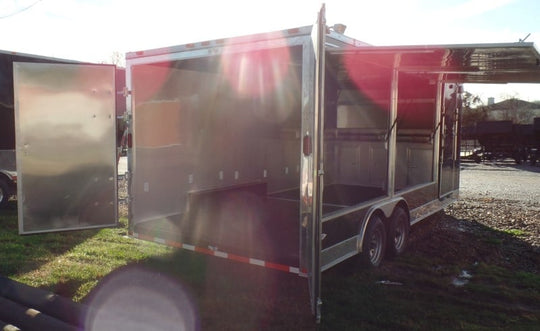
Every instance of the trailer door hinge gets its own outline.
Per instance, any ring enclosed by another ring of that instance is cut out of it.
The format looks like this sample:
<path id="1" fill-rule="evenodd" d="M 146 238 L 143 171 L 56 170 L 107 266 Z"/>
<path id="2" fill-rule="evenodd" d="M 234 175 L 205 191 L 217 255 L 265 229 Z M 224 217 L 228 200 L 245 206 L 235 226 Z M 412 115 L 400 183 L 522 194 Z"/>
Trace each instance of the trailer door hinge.
<path id="1" fill-rule="evenodd" d="M 324 170 L 320 169 L 318 172 L 319 177 L 320 176 L 323 176 L 324 174 Z"/>
<path id="2" fill-rule="evenodd" d="M 126 97 L 130 96 L 132 92 L 130 89 L 129 91 L 127 87 L 124 87 L 121 93 L 122 93 L 123 96 Z"/>
<path id="3" fill-rule="evenodd" d="M 320 297 L 317 298 L 316 307 L 316 323 L 319 324 L 320 324 L 321 320 L 321 311 L 322 301 Z"/>

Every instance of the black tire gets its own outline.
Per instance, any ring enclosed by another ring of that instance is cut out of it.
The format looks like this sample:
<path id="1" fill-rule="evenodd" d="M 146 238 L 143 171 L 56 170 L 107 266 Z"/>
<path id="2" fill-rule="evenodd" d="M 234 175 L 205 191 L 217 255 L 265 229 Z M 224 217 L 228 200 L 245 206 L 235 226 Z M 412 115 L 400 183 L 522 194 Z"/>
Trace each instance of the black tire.
<path id="1" fill-rule="evenodd" d="M 361 263 L 366 266 L 377 267 L 380 265 L 385 255 L 387 237 L 384 223 L 378 215 L 375 215 L 370 218 L 363 240 L 362 249 L 360 256 Z"/>
<path id="2" fill-rule="evenodd" d="M 394 211 L 388 222 L 387 249 L 387 256 L 392 257 L 398 256 L 403 253 L 406 249 L 409 240 L 410 224 L 409 217 L 406 211 L 403 208 L 399 207 L 394 210 Z"/>
<path id="3" fill-rule="evenodd" d="M 0 209 L 2 209 L 6 207 L 8 203 L 9 197 L 9 189 L 7 184 L 4 179 L 0 178 Z"/>

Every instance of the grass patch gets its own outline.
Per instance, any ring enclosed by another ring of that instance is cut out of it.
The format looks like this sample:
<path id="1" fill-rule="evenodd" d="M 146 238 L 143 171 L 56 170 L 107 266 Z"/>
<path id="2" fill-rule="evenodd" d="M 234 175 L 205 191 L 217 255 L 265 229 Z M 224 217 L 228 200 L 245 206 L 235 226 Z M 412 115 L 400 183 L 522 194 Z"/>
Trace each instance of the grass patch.
<path id="1" fill-rule="evenodd" d="M 508 229 L 506 230 L 502 230 L 503 233 L 508 234 L 512 236 L 524 236 L 528 233 L 520 229 Z"/>
<path id="2" fill-rule="evenodd" d="M 132 239 L 125 236 L 127 232 L 125 219 L 120 219 L 120 227 L 97 230 L 89 230 L 54 233 L 38 234 L 23 236 L 18 235 L 16 211 L 6 211 L 0 217 L 0 225 L 2 229 L 0 233 L 0 249 L 2 253 L 2 260 L 0 266 L 0 274 L 29 285 L 45 289 L 79 301 L 86 296 L 99 280 L 117 268 L 135 262 L 147 259 L 153 256 L 164 256 L 171 253 L 172 249 L 161 245 Z"/>
<path id="3" fill-rule="evenodd" d="M 511 270 L 488 264 L 479 264 L 468 269 L 473 275 L 468 284 L 463 287 L 456 287 L 451 284 L 452 279 L 459 275 L 460 268 L 453 266 L 434 267 L 428 264 L 426 260 L 407 254 L 393 261 L 386 262 L 386 266 L 368 271 L 352 271 L 350 275 L 345 277 L 330 270 L 323 278 L 324 311 L 322 329 L 327 330 L 375 330 L 380 329 L 407 330 L 456 329 L 469 329 L 480 330 L 503 329 L 535 330 L 540 322 L 540 276 L 536 274 Z M 376 282 L 388 279 L 401 285 L 383 285 Z"/>

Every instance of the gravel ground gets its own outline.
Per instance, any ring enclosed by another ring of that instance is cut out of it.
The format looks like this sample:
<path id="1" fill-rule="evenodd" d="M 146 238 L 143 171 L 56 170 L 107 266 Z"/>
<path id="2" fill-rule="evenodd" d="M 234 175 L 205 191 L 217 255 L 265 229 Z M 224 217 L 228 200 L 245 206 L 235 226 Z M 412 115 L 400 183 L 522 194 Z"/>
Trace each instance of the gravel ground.
<path id="1" fill-rule="evenodd" d="M 485 225 L 498 230 L 512 231 L 519 234 L 526 241 L 538 249 L 540 245 L 540 168 L 526 165 L 516 165 L 511 162 L 499 162 L 482 164 L 468 163 L 462 164 L 460 187 L 460 200 L 451 210 L 455 211 L 457 216 L 464 216 L 465 211 L 475 216 L 475 220 Z"/>
<path id="2" fill-rule="evenodd" d="M 128 205 L 127 200 L 126 200 L 128 196 L 127 191 L 128 191 L 127 180 L 125 176 L 119 176 L 118 181 L 118 197 L 119 201 L 118 206 L 118 213 L 119 217 L 123 217 L 127 218 L 128 216 Z"/>
<path id="3" fill-rule="evenodd" d="M 474 258 L 500 259 L 503 263 L 526 271 L 537 272 L 540 265 L 540 168 L 524 165 L 516 165 L 511 162 L 498 162 L 481 164 L 467 163 L 462 164 L 460 187 L 460 199 L 446 209 L 440 227 L 445 228 L 447 235 L 472 233 L 478 238 L 486 238 L 485 240 L 500 243 L 500 247 L 495 251 L 488 251 L 481 246 L 485 243 L 469 239 L 461 244 L 466 247 L 463 251 L 478 252 Z"/>
<path id="4" fill-rule="evenodd" d="M 460 192 L 460 197 L 465 198 L 491 198 L 521 202 L 527 205 L 534 205 L 538 206 L 540 202 L 540 167 L 525 165 L 517 165 L 511 161 L 485 163 L 480 164 L 472 163 L 462 163 L 461 171 Z"/>

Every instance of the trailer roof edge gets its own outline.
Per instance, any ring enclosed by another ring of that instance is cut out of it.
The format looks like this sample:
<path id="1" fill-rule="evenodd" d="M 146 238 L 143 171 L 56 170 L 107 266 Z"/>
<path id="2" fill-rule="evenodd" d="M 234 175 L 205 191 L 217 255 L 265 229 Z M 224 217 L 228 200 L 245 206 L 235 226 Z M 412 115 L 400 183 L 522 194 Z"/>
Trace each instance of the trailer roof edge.
<path id="1" fill-rule="evenodd" d="M 126 53 L 126 59 L 132 59 L 144 57 L 174 53 L 184 51 L 210 48 L 215 47 L 221 47 L 225 45 L 231 45 L 247 43 L 257 41 L 276 39 L 286 37 L 288 38 L 298 36 L 310 35 L 311 33 L 312 26 L 299 27 L 265 33 L 254 34 L 232 37 L 224 38 L 184 44 L 174 46 L 157 48 L 155 49 L 143 50 Z"/>
<path id="2" fill-rule="evenodd" d="M 81 64 L 86 63 L 88 62 L 83 62 L 76 60 L 67 59 L 54 57 L 39 55 L 27 53 L 13 51 L 3 50 L 0 49 L 0 55 L 7 55 L 16 56 L 27 57 L 35 59 L 37 59 L 45 61 L 58 62 L 68 63 Z"/>

